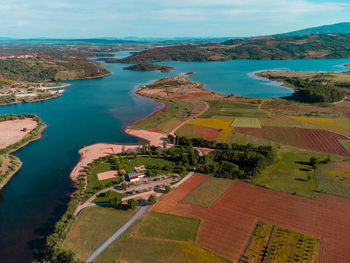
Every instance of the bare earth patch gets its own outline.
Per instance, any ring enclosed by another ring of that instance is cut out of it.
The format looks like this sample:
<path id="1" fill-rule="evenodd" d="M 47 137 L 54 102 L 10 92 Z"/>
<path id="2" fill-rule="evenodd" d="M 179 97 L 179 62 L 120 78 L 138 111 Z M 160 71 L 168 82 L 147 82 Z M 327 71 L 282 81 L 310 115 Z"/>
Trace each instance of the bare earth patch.
<path id="1" fill-rule="evenodd" d="M 21 120 L 12 120 L 0 122 L 0 148 L 5 148 L 10 145 L 15 143 L 20 140 L 24 137 L 37 126 L 37 124 L 33 119 L 29 118 Z M 26 129 L 25 131 L 22 129 Z"/>
<path id="2" fill-rule="evenodd" d="M 99 173 L 97 175 L 99 181 L 108 179 L 113 178 L 114 178 L 118 175 L 118 171 L 114 170 L 110 170 L 110 171 Z"/>

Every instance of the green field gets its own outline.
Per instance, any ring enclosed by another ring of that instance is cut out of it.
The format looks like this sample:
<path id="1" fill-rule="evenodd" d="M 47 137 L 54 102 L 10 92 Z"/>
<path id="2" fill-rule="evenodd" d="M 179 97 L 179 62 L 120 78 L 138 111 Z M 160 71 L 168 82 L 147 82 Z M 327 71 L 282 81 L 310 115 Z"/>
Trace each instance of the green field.
<path id="1" fill-rule="evenodd" d="M 293 262 L 313 263 L 317 262 L 318 256 L 318 248 L 319 240 L 315 237 L 265 223 L 259 222 L 256 226 L 248 245 L 238 263 L 251 263 L 266 262 L 270 263 Z M 262 255 L 266 256 L 262 259 Z"/>
<path id="2" fill-rule="evenodd" d="M 350 170 L 333 167 L 329 165 L 321 165 L 316 171 L 316 177 L 319 189 L 321 192 L 325 193 L 338 195 L 346 197 L 350 197 Z"/>
<path id="3" fill-rule="evenodd" d="M 233 127 L 244 128 L 261 128 L 259 121 L 257 118 L 236 118 L 233 122 L 231 126 Z"/>
<path id="4" fill-rule="evenodd" d="M 109 202 L 110 199 L 117 197 L 118 197 L 122 198 L 128 195 L 126 194 L 122 194 L 111 190 L 104 193 L 102 193 L 92 201 L 95 203 L 102 203 Z"/>
<path id="5" fill-rule="evenodd" d="M 350 140 L 339 140 L 340 144 L 343 146 L 346 151 L 350 153 Z"/>
<path id="6" fill-rule="evenodd" d="M 162 97 L 161 101 L 167 104 L 167 107 L 165 111 L 162 110 L 153 115 L 146 119 L 141 121 L 142 122 L 137 123 L 130 128 L 134 129 L 158 129 L 164 132 L 169 132 L 188 116 L 189 116 L 193 109 L 193 105 L 190 103 L 178 100 L 164 100 Z"/>
<path id="7" fill-rule="evenodd" d="M 261 110 L 258 109 L 258 104 L 239 103 L 235 102 L 220 100 L 222 101 L 207 101 L 209 108 L 205 113 L 200 116 L 200 118 L 209 118 L 215 116 L 220 116 L 235 117 L 233 116 L 242 117 L 265 117 L 268 113 L 267 111 Z"/>
<path id="8" fill-rule="evenodd" d="M 176 216 L 150 212 L 147 216 L 135 225 L 124 234 L 109 247 L 97 258 L 96 263 L 111 263 L 114 259 L 123 262 L 162 263 L 176 263 L 181 262 L 202 263 L 206 262 L 215 263 L 227 263 L 228 261 L 196 245 L 193 241 L 195 238 L 195 234 L 198 228 L 199 221 L 193 219 Z M 173 230 L 168 228 L 174 228 Z"/>
<path id="9" fill-rule="evenodd" d="M 140 227 L 137 232 L 137 236 L 141 237 L 158 238 L 170 240 L 195 241 L 196 235 L 199 225 L 199 220 L 178 216 L 167 214 L 155 212 L 150 212 L 143 221 Z"/>
<path id="10" fill-rule="evenodd" d="M 226 179 L 220 178 L 209 178 L 208 180 L 204 182 L 200 185 L 193 191 L 184 197 L 181 201 L 181 203 L 200 206 L 204 207 L 208 207 L 225 192 L 225 191 L 233 182 L 233 180 Z"/>
<path id="11" fill-rule="evenodd" d="M 100 245 L 111 235 L 117 230 L 132 216 L 135 211 L 133 210 L 119 210 L 112 208 L 104 208 L 97 206 L 83 209 L 77 217 L 71 230 L 68 234 L 64 243 L 64 247 L 72 249 L 78 252 L 82 259 L 85 259 Z"/>
<path id="12" fill-rule="evenodd" d="M 324 159 L 328 156 L 311 152 L 295 150 L 287 147 L 282 147 L 279 151 L 279 155 L 274 165 L 269 167 L 260 174 L 255 177 L 253 182 L 258 185 L 265 186 L 272 189 L 286 192 L 308 197 L 313 197 L 315 192 L 317 189 L 316 179 L 313 171 L 309 164 L 308 164 L 310 157 L 320 157 Z"/>

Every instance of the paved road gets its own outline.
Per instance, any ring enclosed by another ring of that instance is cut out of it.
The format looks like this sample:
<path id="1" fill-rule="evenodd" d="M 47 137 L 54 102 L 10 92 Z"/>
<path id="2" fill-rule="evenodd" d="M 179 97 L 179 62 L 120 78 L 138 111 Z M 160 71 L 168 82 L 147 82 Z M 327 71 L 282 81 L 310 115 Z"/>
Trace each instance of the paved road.
<path id="1" fill-rule="evenodd" d="M 147 212 L 149 210 L 150 206 L 144 206 L 139 209 L 132 218 L 129 219 L 127 223 L 126 223 L 119 229 L 110 237 L 99 247 L 89 256 L 86 260 L 87 263 L 92 262 L 109 246 L 117 239 L 129 228 L 137 221 L 143 217 Z"/>

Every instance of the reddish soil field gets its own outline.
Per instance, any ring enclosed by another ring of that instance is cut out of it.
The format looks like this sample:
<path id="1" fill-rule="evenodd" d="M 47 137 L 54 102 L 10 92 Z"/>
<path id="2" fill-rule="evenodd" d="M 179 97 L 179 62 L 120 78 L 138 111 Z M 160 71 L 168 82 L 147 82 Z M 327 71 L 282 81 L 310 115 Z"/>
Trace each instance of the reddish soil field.
<path id="1" fill-rule="evenodd" d="M 196 174 L 187 182 L 161 199 L 154 209 L 161 212 L 196 218 L 202 220 L 197 239 L 199 245 L 214 252 L 223 257 L 236 262 L 244 251 L 247 244 L 257 222 L 262 221 L 299 232 L 315 236 L 320 239 L 319 263 L 341 263 L 348 262 L 350 257 L 350 251 L 349 247 L 350 237 L 350 199 L 328 195 L 320 195 L 315 199 L 310 199 L 267 189 L 249 184 L 238 180 L 230 186 L 221 197 L 208 208 L 177 203 L 209 177 Z"/>
<path id="2" fill-rule="evenodd" d="M 233 131 L 239 133 L 245 134 L 273 141 L 274 142 L 288 145 L 304 149 L 346 156 L 350 156 L 350 155 L 337 140 L 348 140 L 348 137 L 326 130 L 310 129 L 291 127 L 265 126 L 259 129 L 257 128 L 234 128 Z"/>
<path id="3" fill-rule="evenodd" d="M 337 163 L 333 163 L 332 166 L 335 167 L 343 169 L 350 169 L 350 162 L 335 162 Z"/>
<path id="4" fill-rule="evenodd" d="M 334 110 L 330 108 L 316 107 L 298 107 L 290 106 L 272 105 L 262 105 L 262 109 L 269 109 L 282 111 L 293 112 L 298 112 L 309 113 L 318 111 L 319 112 L 333 112 Z"/>
<path id="5" fill-rule="evenodd" d="M 219 129 L 204 127 L 198 127 L 195 132 L 195 134 L 200 136 L 208 140 L 215 140 L 219 134 L 220 132 L 220 130 Z"/>

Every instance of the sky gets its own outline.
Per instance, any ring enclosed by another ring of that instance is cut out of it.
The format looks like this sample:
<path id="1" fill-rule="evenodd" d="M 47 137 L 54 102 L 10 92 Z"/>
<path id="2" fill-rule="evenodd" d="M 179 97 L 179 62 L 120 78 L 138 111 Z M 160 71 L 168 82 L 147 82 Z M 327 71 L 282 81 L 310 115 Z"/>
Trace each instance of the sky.
<path id="1" fill-rule="evenodd" d="M 120 38 L 132 36 L 138 37 L 237 37 L 273 34 L 287 32 L 308 27 L 350 21 L 350 0 L 344 0 L 197 0 L 0 0 L 0 37 L 21 38 L 36 38 L 40 37 L 59 38 L 80 38 L 113 37 Z"/>

